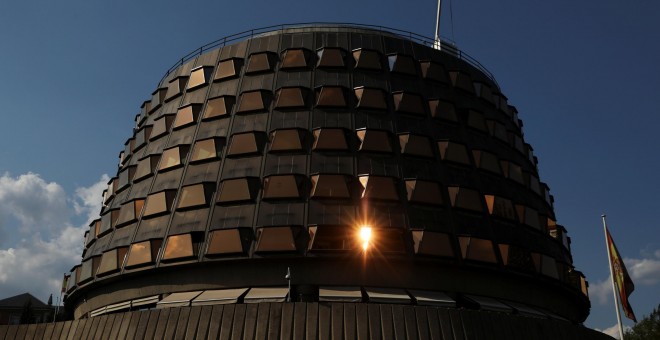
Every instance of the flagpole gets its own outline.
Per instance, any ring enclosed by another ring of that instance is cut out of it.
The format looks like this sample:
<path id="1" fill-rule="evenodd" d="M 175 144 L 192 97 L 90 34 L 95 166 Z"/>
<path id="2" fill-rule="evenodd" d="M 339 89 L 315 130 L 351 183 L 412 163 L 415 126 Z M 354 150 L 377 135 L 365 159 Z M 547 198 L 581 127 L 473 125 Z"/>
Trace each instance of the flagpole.
<path id="1" fill-rule="evenodd" d="M 603 225 L 604 230 L 606 247 L 608 256 L 608 260 L 611 277 L 611 281 L 614 301 L 616 309 L 617 320 L 619 329 L 620 339 L 624 340 L 622 323 L 620 315 L 619 299 L 618 299 L 616 287 L 614 278 L 613 265 L 611 256 L 610 247 L 608 240 L 607 235 L 606 214 L 601 214 Z"/>
<path id="2" fill-rule="evenodd" d="M 441 10 L 441 6 L 442 0 L 438 0 L 437 15 L 436 22 L 435 35 L 434 48 L 438 50 L 442 49 L 441 48 L 440 33 L 440 24 Z"/>

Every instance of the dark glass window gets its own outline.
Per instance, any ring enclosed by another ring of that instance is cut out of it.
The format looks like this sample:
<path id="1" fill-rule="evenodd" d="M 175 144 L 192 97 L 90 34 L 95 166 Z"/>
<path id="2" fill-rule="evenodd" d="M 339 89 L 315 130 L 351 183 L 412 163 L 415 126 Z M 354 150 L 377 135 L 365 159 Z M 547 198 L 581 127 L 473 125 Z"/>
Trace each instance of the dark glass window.
<path id="1" fill-rule="evenodd" d="M 400 134 L 399 136 L 400 150 L 403 155 L 423 157 L 429 158 L 433 158 L 433 154 L 431 144 L 429 139 L 425 136 L 416 135 L 412 134 Z"/>
<path id="2" fill-rule="evenodd" d="M 452 207 L 466 209 L 480 212 L 483 211 L 481 197 L 478 191 L 471 189 L 459 187 L 448 187 L 449 196 L 450 198 Z"/>
<path id="3" fill-rule="evenodd" d="M 264 178 L 264 188 L 263 199 L 294 199 L 301 198 L 301 194 L 304 183 L 304 177 L 296 175 L 273 175 Z"/>
<path id="4" fill-rule="evenodd" d="M 177 129 L 196 123 L 200 113 L 202 105 L 200 104 L 193 104 L 180 108 L 177 112 L 177 114 L 173 125 L 173 129 Z"/>
<path id="5" fill-rule="evenodd" d="M 167 133 L 175 119 L 175 114 L 168 114 L 161 117 L 154 121 L 153 128 L 151 133 L 150 140 L 153 140 Z"/>
<path id="6" fill-rule="evenodd" d="M 149 112 L 153 112 L 154 111 L 161 106 L 165 99 L 167 91 L 167 87 L 163 87 L 156 89 L 152 94 L 151 104 L 151 108 Z"/>
<path id="7" fill-rule="evenodd" d="M 466 146 L 462 144 L 454 142 L 448 141 L 439 141 L 437 142 L 441 160 L 446 161 L 453 162 L 467 165 L 471 164 Z"/>
<path id="8" fill-rule="evenodd" d="M 359 87 L 354 89 L 354 92 L 357 99 L 357 108 L 364 109 L 387 110 L 387 104 L 385 95 L 384 91 L 380 89 L 372 88 Z"/>
<path id="9" fill-rule="evenodd" d="M 452 103 L 445 101 L 437 99 L 429 100 L 429 107 L 432 117 L 438 119 L 454 122 L 458 121 L 455 107 Z"/>
<path id="10" fill-rule="evenodd" d="M 319 174 L 317 175 L 312 175 L 311 178 L 312 187 L 310 196 L 313 198 L 321 198 L 344 199 L 350 198 L 349 184 L 346 176 L 342 175 L 328 174 Z"/>
<path id="11" fill-rule="evenodd" d="M 412 233 L 415 254 L 424 255 L 446 257 L 454 257 L 454 253 L 449 234 L 419 230 L 413 230 Z"/>
<path id="12" fill-rule="evenodd" d="M 171 169 L 182 165 L 186 158 L 189 146 L 185 145 L 181 145 L 173 148 L 168 149 L 163 151 L 162 158 L 159 167 L 159 171 L 167 169 Z"/>
<path id="13" fill-rule="evenodd" d="M 440 64 L 430 61 L 421 61 L 420 66 L 423 78 L 444 83 L 448 83 L 448 77 L 444 67 Z"/>
<path id="14" fill-rule="evenodd" d="M 239 113 L 243 113 L 264 111 L 268 110 L 269 102 L 269 96 L 268 91 L 264 90 L 256 90 L 252 91 L 243 92 L 240 97 L 236 112 Z"/>
<path id="15" fill-rule="evenodd" d="M 121 265 L 123 264 L 126 253 L 127 253 L 128 247 L 120 247 L 104 252 L 103 254 L 97 271 L 97 275 L 101 276 L 110 274 L 119 270 Z"/>
<path id="16" fill-rule="evenodd" d="M 421 96 L 417 94 L 408 93 L 404 92 L 394 92 L 393 97 L 395 110 L 398 112 L 413 114 L 422 116 L 426 114 L 424 108 L 425 104 Z"/>
<path id="17" fill-rule="evenodd" d="M 220 185 L 220 193 L 217 202 L 220 203 L 224 203 L 254 201 L 258 193 L 259 187 L 259 183 L 258 178 L 238 178 L 234 179 L 224 179 Z"/>
<path id="18" fill-rule="evenodd" d="M 499 244 L 500 252 L 502 256 L 503 264 L 506 266 L 512 267 L 529 271 L 536 271 L 535 266 L 530 253 L 527 249 L 522 248 L 515 245 L 503 244 Z"/>
<path id="19" fill-rule="evenodd" d="M 126 224 L 136 222 L 139 217 L 143 207 L 145 200 L 141 199 L 137 199 L 139 200 L 134 200 L 126 203 L 121 206 L 117 222 L 117 226 L 126 225 Z"/>
<path id="20" fill-rule="evenodd" d="M 324 151 L 343 151 L 348 150 L 348 143 L 344 129 L 338 128 L 322 128 L 313 130 L 314 139 L 313 150 Z"/>
<path id="21" fill-rule="evenodd" d="M 318 107 L 339 108 L 343 108 L 347 106 L 344 88 L 339 86 L 323 86 L 317 89 L 317 97 L 316 106 Z"/>
<path id="22" fill-rule="evenodd" d="M 486 195 L 484 196 L 488 210 L 491 215 L 511 220 L 516 220 L 516 215 L 513 203 L 509 200 L 505 198 L 497 196 L 491 195 Z"/>
<path id="23" fill-rule="evenodd" d="M 505 161 L 501 161 L 500 163 L 502 167 L 504 175 L 508 178 L 520 184 L 524 184 L 524 179 L 522 169 L 520 166 L 512 162 Z"/>
<path id="24" fill-rule="evenodd" d="M 276 56 L 271 52 L 258 52 L 260 53 L 255 53 L 250 56 L 248 61 L 247 68 L 245 73 L 248 74 L 273 71 L 274 66 L 276 61 Z"/>
<path id="25" fill-rule="evenodd" d="M 261 153 L 265 144 L 263 139 L 260 133 L 254 132 L 243 133 L 235 134 L 231 136 L 231 140 L 227 154 L 227 156 L 243 156 L 257 154 Z"/>
<path id="26" fill-rule="evenodd" d="M 489 86 L 483 83 L 477 82 L 475 82 L 474 85 L 476 91 L 476 95 L 489 102 L 492 103 L 494 102 L 492 91 Z"/>
<path id="27" fill-rule="evenodd" d="M 405 248 L 403 238 L 403 231 L 398 228 L 375 228 L 372 232 L 373 246 L 378 252 L 385 253 L 400 253 L 405 252 Z"/>
<path id="28" fill-rule="evenodd" d="M 167 190 L 159 192 L 150 194 L 146 199 L 143 217 L 150 217 L 170 212 L 174 198 L 176 194 L 176 190 Z"/>
<path id="29" fill-rule="evenodd" d="M 270 148 L 270 152 L 279 152 L 302 151 L 304 150 L 304 142 L 305 130 L 299 129 L 282 129 L 271 132 L 270 141 L 271 141 Z"/>
<path id="30" fill-rule="evenodd" d="M 280 69 L 284 70 L 289 69 L 293 69 L 308 68 L 308 54 L 307 50 L 303 49 L 289 49 L 283 52 L 282 63 Z"/>
<path id="31" fill-rule="evenodd" d="M 434 205 L 441 205 L 443 204 L 441 184 L 435 182 L 419 180 L 405 180 L 408 201 L 414 203 Z"/>
<path id="32" fill-rule="evenodd" d="M 187 76 L 179 76 L 170 81 L 168 85 L 166 98 L 165 99 L 166 102 L 171 100 L 181 95 L 185 88 L 188 78 Z"/>
<path id="33" fill-rule="evenodd" d="M 398 201 L 399 199 L 396 182 L 395 178 L 391 177 L 377 176 L 367 175 L 359 176 L 359 181 L 362 187 L 362 191 L 361 198 L 366 199 L 370 199 L 390 201 Z"/>
<path id="34" fill-rule="evenodd" d="M 502 174 L 499 162 L 496 155 L 492 153 L 486 151 L 478 150 L 474 150 L 472 151 L 476 166 L 481 169 L 492 172 L 499 175 Z"/>
<path id="35" fill-rule="evenodd" d="M 460 236 L 459 241 L 461 252 L 462 258 L 466 260 L 470 260 L 493 263 L 498 263 L 496 258 L 492 241 L 490 240 L 464 236 Z"/>
<path id="36" fill-rule="evenodd" d="M 504 125 L 496 121 L 492 120 L 488 120 L 486 121 L 490 135 L 498 139 L 503 142 L 508 144 L 508 135 L 506 129 Z"/>
<path id="37" fill-rule="evenodd" d="M 457 71 L 450 71 L 449 74 L 452 85 L 455 87 L 470 93 L 474 93 L 474 88 L 472 80 L 469 74 Z"/>
<path id="38" fill-rule="evenodd" d="M 318 60 L 317 67 L 320 68 L 345 68 L 345 53 L 342 49 L 338 48 L 323 48 L 317 51 Z"/>
<path id="39" fill-rule="evenodd" d="M 196 142 L 192 150 L 190 162 L 199 162 L 213 160 L 220 158 L 221 151 L 224 143 L 224 138 L 208 138 L 210 139 L 199 140 Z"/>
<path id="40" fill-rule="evenodd" d="M 207 251 L 206 255 L 209 256 L 219 255 L 236 254 L 244 253 L 245 249 L 244 244 L 250 239 L 244 234 L 248 234 L 244 232 L 242 236 L 240 228 L 231 229 L 217 230 L 210 232 Z"/>
<path id="41" fill-rule="evenodd" d="M 482 132 L 488 132 L 488 129 L 484 117 L 483 113 L 477 111 L 471 110 L 470 110 L 468 114 L 468 119 L 467 123 L 469 127 L 476 129 Z"/>
<path id="42" fill-rule="evenodd" d="M 392 151 L 391 141 L 389 135 L 387 131 L 380 130 L 366 129 L 361 129 L 357 131 L 357 136 L 361 143 L 358 151 L 391 153 Z"/>
<path id="43" fill-rule="evenodd" d="M 296 251 L 297 249 L 295 241 L 294 232 L 291 227 L 264 227 L 260 228 L 257 228 L 256 235 L 257 242 L 256 245 L 255 252 L 259 253 L 264 252 L 279 252 Z"/>
<path id="44" fill-rule="evenodd" d="M 358 248 L 358 232 L 353 228 L 345 226 L 323 225 L 311 226 L 308 229 L 309 236 L 308 251 L 346 251 Z"/>
<path id="45" fill-rule="evenodd" d="M 277 91 L 276 98 L 275 109 L 296 109 L 305 108 L 306 106 L 305 100 L 307 96 L 308 91 L 306 88 L 298 87 L 286 87 L 282 88 Z"/>
<path id="46" fill-rule="evenodd" d="M 149 176 L 152 175 L 160 158 L 160 155 L 152 155 L 142 159 L 138 162 L 135 174 L 133 178 L 134 181 L 137 181 Z"/>
<path id="47" fill-rule="evenodd" d="M 213 192 L 215 185 L 215 183 L 206 182 L 208 183 L 201 183 L 182 187 L 180 191 L 180 195 L 177 206 L 177 210 L 196 208 L 205 206 L 209 205 Z"/>
<path id="48" fill-rule="evenodd" d="M 220 61 L 217 67 L 216 72 L 214 77 L 214 81 L 224 80 L 236 77 L 240 74 L 240 69 L 242 65 L 243 59 L 233 58 L 232 59 L 228 59 Z"/>
<path id="49" fill-rule="evenodd" d="M 231 96 L 219 96 L 221 97 L 210 98 L 207 102 L 204 114 L 203 119 L 210 119 L 218 117 L 228 116 L 230 113 L 235 101 L 235 97 Z"/>
<path id="50" fill-rule="evenodd" d="M 154 263 L 158 254 L 162 241 L 161 239 L 155 239 L 131 244 L 130 249 L 128 253 L 126 262 L 125 267 L 127 268 L 150 264 Z"/>
<path id="51" fill-rule="evenodd" d="M 520 223 L 527 225 L 536 229 L 541 229 L 540 221 L 538 212 L 534 209 L 530 207 L 522 205 L 515 205 L 516 209 L 519 220 Z"/>
<path id="52" fill-rule="evenodd" d="M 187 86 L 188 89 L 191 89 L 204 86 L 208 84 L 212 74 L 213 68 L 209 66 L 201 66 L 196 68 L 191 71 L 190 79 Z"/>
<path id="53" fill-rule="evenodd" d="M 380 55 L 377 51 L 371 50 L 361 49 L 357 49 L 352 52 L 353 57 L 355 61 L 355 68 L 358 69 L 370 70 L 374 70 L 378 71 L 382 69 L 380 59 Z"/>
<path id="54" fill-rule="evenodd" d="M 194 241 L 200 241 L 192 234 L 181 234 L 168 237 L 163 253 L 162 261 L 178 260 L 195 257 L 198 255 L 199 242 Z"/>
<path id="55" fill-rule="evenodd" d="M 135 165 L 131 165 L 133 166 L 129 166 L 122 170 L 119 174 L 118 186 L 117 190 L 120 191 L 129 186 L 131 183 L 135 174 L 137 166 Z"/>
<path id="56" fill-rule="evenodd" d="M 151 135 L 152 127 L 153 129 L 152 125 L 146 125 L 148 126 L 144 126 L 137 131 L 135 139 L 135 148 L 136 150 L 144 146 L 149 139 Z"/>
<path id="57" fill-rule="evenodd" d="M 392 73 L 396 73 L 408 75 L 417 75 L 416 68 L 416 62 L 412 57 L 405 55 L 393 54 L 395 55 L 388 55 L 388 62 L 389 68 Z"/>

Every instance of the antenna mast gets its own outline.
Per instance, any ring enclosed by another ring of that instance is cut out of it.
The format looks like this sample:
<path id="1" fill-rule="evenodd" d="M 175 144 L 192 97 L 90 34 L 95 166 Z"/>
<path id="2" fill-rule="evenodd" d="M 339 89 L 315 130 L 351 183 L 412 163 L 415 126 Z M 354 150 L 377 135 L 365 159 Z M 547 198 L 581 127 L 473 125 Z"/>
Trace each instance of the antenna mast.
<path id="1" fill-rule="evenodd" d="M 438 50 L 442 49 L 441 48 L 440 33 L 440 26 L 441 6 L 442 0 L 438 0 L 437 15 L 436 22 L 435 35 L 435 39 L 433 47 Z"/>

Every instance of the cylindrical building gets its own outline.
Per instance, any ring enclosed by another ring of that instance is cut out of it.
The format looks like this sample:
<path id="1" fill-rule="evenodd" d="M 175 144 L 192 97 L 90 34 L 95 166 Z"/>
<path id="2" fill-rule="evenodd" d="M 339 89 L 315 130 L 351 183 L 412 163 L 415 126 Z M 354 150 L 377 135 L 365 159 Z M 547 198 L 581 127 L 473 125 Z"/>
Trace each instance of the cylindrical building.
<path id="1" fill-rule="evenodd" d="M 66 301 L 78 319 L 132 309 L 260 302 L 306 302 L 381 303 L 497 311 L 580 323 L 587 317 L 590 307 L 584 276 L 573 267 L 567 230 L 557 224 L 547 184 L 541 182 L 532 147 L 524 141 L 520 119 L 491 74 L 476 61 L 449 44 L 434 50 L 432 39 L 390 29 L 326 24 L 303 26 L 285 26 L 249 32 L 222 39 L 187 55 L 163 78 L 136 118 L 136 125 L 120 155 L 119 167 L 103 196 L 104 207 L 86 235 L 82 262 L 73 268 Z"/>

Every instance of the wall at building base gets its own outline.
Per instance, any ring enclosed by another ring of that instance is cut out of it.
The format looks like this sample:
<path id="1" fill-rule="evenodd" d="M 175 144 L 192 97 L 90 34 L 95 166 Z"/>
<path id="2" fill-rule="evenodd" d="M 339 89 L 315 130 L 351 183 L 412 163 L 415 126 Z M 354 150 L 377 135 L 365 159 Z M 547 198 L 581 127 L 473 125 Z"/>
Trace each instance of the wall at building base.
<path id="1" fill-rule="evenodd" d="M 599 339 L 613 339 L 605 334 L 563 321 L 525 317 L 493 312 L 385 304 L 347 303 L 302 303 L 268 303 L 202 306 L 159 309 L 112 314 L 93 318 L 54 323 L 13 326 L 0 325 L 0 339 L 200 339 L 429 339 Z"/>

